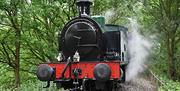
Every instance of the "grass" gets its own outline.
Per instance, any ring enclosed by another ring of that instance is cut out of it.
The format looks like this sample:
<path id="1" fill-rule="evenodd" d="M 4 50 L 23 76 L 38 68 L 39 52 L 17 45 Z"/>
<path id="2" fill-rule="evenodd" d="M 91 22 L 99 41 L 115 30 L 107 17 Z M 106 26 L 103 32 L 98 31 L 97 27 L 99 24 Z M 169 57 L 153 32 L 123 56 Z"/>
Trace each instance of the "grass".
<path id="1" fill-rule="evenodd" d="M 37 81 L 29 81 L 31 80 L 24 82 L 22 83 L 20 89 L 19 87 L 18 91 L 65 91 L 66 90 L 61 89 L 57 89 L 55 84 L 53 83 L 50 84 L 52 85 L 48 88 L 42 88 L 47 85 L 46 84 L 45 82 Z M 0 91 L 17 91 L 16 87 L 15 89 L 14 87 L 13 89 L 13 85 L 12 87 L 9 83 L 10 88 L 9 86 L 8 88 L 3 86 L 4 85 L 0 86 Z"/>
<path id="2" fill-rule="evenodd" d="M 160 78 L 164 83 L 164 85 L 159 86 L 159 87 L 158 91 L 180 91 L 180 82 L 171 80 L 164 76 L 161 76 Z"/>

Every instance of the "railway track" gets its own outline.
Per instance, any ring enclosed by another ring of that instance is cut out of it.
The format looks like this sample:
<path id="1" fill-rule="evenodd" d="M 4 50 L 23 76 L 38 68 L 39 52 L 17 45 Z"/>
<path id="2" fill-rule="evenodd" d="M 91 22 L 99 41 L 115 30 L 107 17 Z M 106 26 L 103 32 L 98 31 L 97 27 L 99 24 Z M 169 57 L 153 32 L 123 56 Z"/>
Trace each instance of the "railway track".
<path id="1" fill-rule="evenodd" d="M 117 91 L 157 91 L 156 88 L 156 86 L 155 86 L 149 81 L 143 78 L 138 78 L 134 80 L 132 80 L 132 81 L 121 84 L 120 85 L 119 90 Z"/>
<path id="2" fill-rule="evenodd" d="M 135 79 L 128 82 L 127 82 L 120 84 L 119 85 L 119 90 L 117 91 L 158 91 L 158 88 L 161 86 L 166 86 L 164 82 L 159 79 L 151 70 L 148 70 L 147 72 L 143 74 L 138 78 Z"/>

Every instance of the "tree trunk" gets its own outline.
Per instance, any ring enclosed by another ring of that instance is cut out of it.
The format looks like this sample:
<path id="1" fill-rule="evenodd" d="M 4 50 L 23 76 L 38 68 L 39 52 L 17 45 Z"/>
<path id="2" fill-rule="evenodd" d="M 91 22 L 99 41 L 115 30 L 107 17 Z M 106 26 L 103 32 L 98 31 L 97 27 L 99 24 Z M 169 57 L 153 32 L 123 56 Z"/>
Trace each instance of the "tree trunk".
<path id="1" fill-rule="evenodd" d="M 167 45 L 168 53 L 168 61 L 169 65 L 168 63 L 169 67 L 168 74 L 169 74 L 169 78 L 175 80 L 176 79 L 175 74 L 176 70 L 175 69 L 175 49 L 174 51 L 175 48 L 174 43 L 174 39 L 169 37 L 168 35 L 167 43 L 168 47 Z"/>
<path id="2" fill-rule="evenodd" d="M 15 85 L 18 89 L 20 86 L 20 75 L 19 71 L 20 65 L 20 41 L 21 33 L 20 29 L 17 29 L 16 32 L 16 36 L 15 34 L 16 40 L 15 42 L 16 54 L 14 63 L 15 65 L 14 71 L 15 75 Z"/>
<path id="3" fill-rule="evenodd" d="M 15 81 L 15 87 L 18 89 L 20 86 L 20 79 L 19 68 L 18 67 L 14 69 Z"/>

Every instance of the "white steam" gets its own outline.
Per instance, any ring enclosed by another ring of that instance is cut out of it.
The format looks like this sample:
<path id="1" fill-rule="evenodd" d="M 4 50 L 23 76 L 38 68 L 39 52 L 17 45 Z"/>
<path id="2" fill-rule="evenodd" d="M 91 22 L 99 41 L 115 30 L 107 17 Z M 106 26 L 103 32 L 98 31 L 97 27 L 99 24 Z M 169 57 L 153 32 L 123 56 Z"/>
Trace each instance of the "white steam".
<path id="1" fill-rule="evenodd" d="M 110 23 L 109 22 L 115 14 L 114 9 L 110 9 L 106 11 L 104 17 L 105 15 L 106 23 Z"/>
<path id="2" fill-rule="evenodd" d="M 139 33 L 139 28 L 136 20 L 135 20 L 131 18 L 129 18 L 130 23 L 129 28 L 130 31 L 128 35 L 128 50 L 130 58 L 130 63 L 128 64 L 126 74 L 127 74 L 126 79 L 128 81 L 132 80 L 138 77 L 138 74 L 144 71 L 145 67 L 145 63 L 147 60 L 148 55 L 149 57 L 150 50 L 152 45 L 150 41 Z"/>
<path id="3" fill-rule="evenodd" d="M 33 2 L 30 0 L 26 0 L 28 4 L 31 4 Z"/>

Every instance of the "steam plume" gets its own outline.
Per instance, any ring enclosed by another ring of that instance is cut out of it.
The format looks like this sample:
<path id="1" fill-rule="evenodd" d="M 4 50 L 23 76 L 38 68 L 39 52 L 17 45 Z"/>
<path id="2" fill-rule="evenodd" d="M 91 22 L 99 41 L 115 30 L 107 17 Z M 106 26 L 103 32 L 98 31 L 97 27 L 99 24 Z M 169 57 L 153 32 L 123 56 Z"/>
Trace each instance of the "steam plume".
<path id="1" fill-rule="evenodd" d="M 128 65 L 126 73 L 127 75 L 126 80 L 129 81 L 135 79 L 133 78 L 137 78 L 138 74 L 144 71 L 145 67 L 145 63 L 147 60 L 147 58 L 149 55 L 150 50 L 152 45 L 148 39 L 141 35 L 138 31 L 139 30 L 138 26 L 137 21 L 131 18 L 129 18 L 130 24 L 129 29 L 130 31 L 128 35 L 129 35 L 128 38 L 128 50 L 130 58 L 130 63 Z"/>

